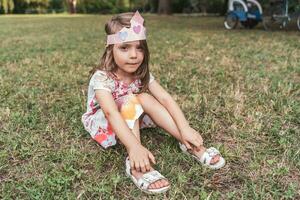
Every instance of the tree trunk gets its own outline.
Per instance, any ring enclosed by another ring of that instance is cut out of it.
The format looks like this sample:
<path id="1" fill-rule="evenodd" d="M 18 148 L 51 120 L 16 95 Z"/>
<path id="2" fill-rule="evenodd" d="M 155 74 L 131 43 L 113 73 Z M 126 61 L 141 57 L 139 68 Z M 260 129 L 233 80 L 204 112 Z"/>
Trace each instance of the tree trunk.
<path id="1" fill-rule="evenodd" d="M 201 10 L 201 14 L 202 12 L 205 16 L 207 13 L 207 9 L 206 5 L 202 5 L 200 6 Z"/>
<path id="2" fill-rule="evenodd" d="M 67 0 L 68 5 L 69 9 L 69 13 L 74 14 L 76 13 L 76 2 L 77 4 L 76 0 Z"/>
<path id="3" fill-rule="evenodd" d="M 228 1 L 230 0 L 225 0 L 223 6 L 222 13 L 219 14 L 224 15 L 227 13 L 228 9 Z"/>
<path id="4" fill-rule="evenodd" d="M 171 0 L 159 0 L 158 10 L 158 14 L 171 14 Z"/>
<path id="5" fill-rule="evenodd" d="M 200 5 L 201 13 L 206 14 L 207 14 L 207 9 L 208 1 L 206 0 L 202 0 Z"/>

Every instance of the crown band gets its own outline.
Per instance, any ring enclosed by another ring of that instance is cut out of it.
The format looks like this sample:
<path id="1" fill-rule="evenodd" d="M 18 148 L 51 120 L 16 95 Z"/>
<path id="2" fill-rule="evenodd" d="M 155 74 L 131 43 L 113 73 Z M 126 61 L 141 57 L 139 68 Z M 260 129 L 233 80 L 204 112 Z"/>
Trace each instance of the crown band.
<path id="1" fill-rule="evenodd" d="M 118 32 L 116 34 L 112 34 L 107 36 L 107 41 L 106 45 L 115 44 L 126 42 L 141 40 L 146 40 L 146 29 L 143 25 L 144 20 L 138 11 L 136 11 L 136 12 L 130 21 L 131 25 L 130 28 L 124 27 Z"/>

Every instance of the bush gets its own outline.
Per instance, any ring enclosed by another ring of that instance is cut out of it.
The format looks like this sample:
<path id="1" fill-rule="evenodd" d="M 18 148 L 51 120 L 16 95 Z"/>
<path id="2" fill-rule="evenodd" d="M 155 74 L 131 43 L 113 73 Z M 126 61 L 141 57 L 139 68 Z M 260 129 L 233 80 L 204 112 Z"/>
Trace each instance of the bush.
<path id="1" fill-rule="evenodd" d="M 148 12 L 156 13 L 158 8 L 159 0 L 77 0 L 77 12 L 80 13 L 102 13 L 100 14 L 117 13 L 138 10 Z M 194 13 L 201 12 L 201 10 L 205 10 L 209 13 L 216 13 L 225 14 L 227 11 L 227 4 L 228 0 L 171 0 L 171 9 L 173 13 Z M 68 11 L 68 7 L 66 4 L 66 0 L 13 0 L 14 6 L 13 13 L 38 13 L 61 12 Z M 299 0 L 289 0 L 289 9 L 291 12 L 296 11 L 300 11 L 300 4 Z M 259 2 L 261 3 L 264 9 L 268 8 L 271 0 L 260 0 Z M 0 5 L 0 14 L 4 14 L 5 10 Z"/>
<path id="2" fill-rule="evenodd" d="M 103 0 L 81 0 L 78 4 L 77 8 L 77 12 L 82 13 L 99 13 L 103 14 L 112 13 L 122 12 L 126 10 L 120 6 L 121 7 L 116 6 L 116 0 L 109 0 L 111 1 Z"/>
<path id="3" fill-rule="evenodd" d="M 225 0 L 216 0 L 212 1 L 208 1 L 208 7 L 207 12 L 210 13 L 221 13 L 219 14 L 223 13 L 223 10 L 226 2 L 225 1 Z"/>
<path id="4" fill-rule="evenodd" d="M 65 1 L 63 0 L 50 0 L 49 5 L 49 9 L 57 13 L 66 11 L 67 10 L 67 6 L 65 5 Z"/>

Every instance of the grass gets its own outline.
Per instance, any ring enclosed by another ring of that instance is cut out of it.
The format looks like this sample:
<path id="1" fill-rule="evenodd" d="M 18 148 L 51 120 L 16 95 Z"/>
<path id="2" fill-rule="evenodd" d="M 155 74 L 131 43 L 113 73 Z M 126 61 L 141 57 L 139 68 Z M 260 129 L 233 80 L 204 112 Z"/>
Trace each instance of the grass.
<path id="1" fill-rule="evenodd" d="M 170 180 L 172 188 L 166 195 L 150 196 L 141 193 L 125 175 L 124 167 L 125 149 L 119 145 L 105 151 L 91 139 L 79 120 L 85 111 L 88 79 L 88 72 L 99 60 L 104 48 L 104 23 L 111 16 L 83 15 L 72 17 L 63 15 L 53 16 L 29 16 L 0 16 L 0 103 L 0 199 L 157 199 L 300 199 L 300 151 L 299 147 L 300 135 L 299 75 L 300 71 L 300 53 L 299 32 L 293 31 L 264 32 L 260 26 L 253 30 L 238 29 L 233 31 L 223 30 L 222 18 L 202 17 L 191 18 L 176 16 L 162 17 L 150 15 L 145 17 L 148 30 L 148 43 L 151 54 L 151 70 L 155 77 L 173 96 L 179 104 L 193 127 L 201 132 L 207 146 L 217 146 L 227 160 L 227 166 L 217 172 L 204 168 L 180 152 L 177 142 L 160 129 L 142 130 L 142 143 L 153 152 L 158 162 L 156 168 Z"/>

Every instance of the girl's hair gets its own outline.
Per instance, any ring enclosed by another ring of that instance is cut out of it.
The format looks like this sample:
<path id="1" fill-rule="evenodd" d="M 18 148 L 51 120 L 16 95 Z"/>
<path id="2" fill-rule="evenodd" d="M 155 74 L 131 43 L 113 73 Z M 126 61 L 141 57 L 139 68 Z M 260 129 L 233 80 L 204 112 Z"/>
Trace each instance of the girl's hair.
<path id="1" fill-rule="evenodd" d="M 150 77 L 149 70 L 149 66 L 148 66 L 150 55 L 148 48 L 148 46 L 146 40 L 140 40 L 140 44 L 144 54 L 144 58 L 142 63 L 135 73 L 135 78 L 141 80 L 141 87 L 140 92 L 144 92 L 148 89 L 148 85 Z M 99 65 L 93 68 L 90 72 L 90 77 L 98 70 L 103 70 L 114 76 L 114 72 L 116 72 L 118 67 L 114 60 L 113 53 L 113 44 L 106 46 L 105 50 L 100 60 L 100 61 Z M 129 12 L 127 13 L 122 13 L 115 16 L 110 19 L 105 25 L 105 31 L 107 35 L 114 34 L 121 30 L 124 26 L 130 28 L 130 21 L 134 14 L 133 12 Z"/>

